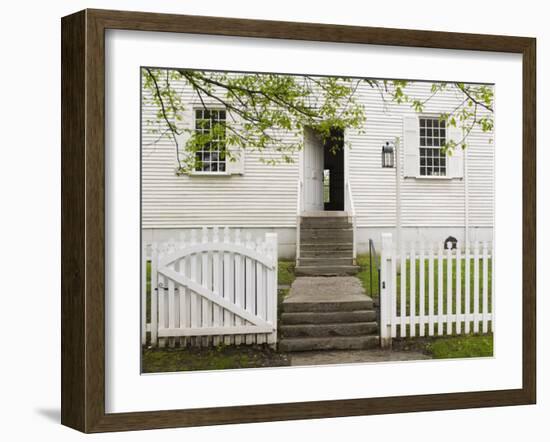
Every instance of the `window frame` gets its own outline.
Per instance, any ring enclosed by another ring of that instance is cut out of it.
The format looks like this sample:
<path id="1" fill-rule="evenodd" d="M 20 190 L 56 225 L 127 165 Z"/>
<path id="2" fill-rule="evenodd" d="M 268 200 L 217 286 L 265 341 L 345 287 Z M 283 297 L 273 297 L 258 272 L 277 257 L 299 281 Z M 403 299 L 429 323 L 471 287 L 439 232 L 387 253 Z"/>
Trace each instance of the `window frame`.
<path id="1" fill-rule="evenodd" d="M 193 114 L 192 119 L 192 130 L 195 132 L 197 129 L 196 125 L 197 119 L 197 111 L 210 111 L 208 112 L 216 111 L 220 112 L 221 111 L 225 111 L 225 117 L 224 121 L 227 121 L 228 111 L 225 107 L 217 105 L 209 106 L 195 105 L 192 109 Z M 195 167 L 190 173 L 191 175 L 198 176 L 227 176 L 232 174 L 228 170 L 228 162 L 226 158 L 222 161 L 225 165 L 225 171 L 213 171 L 197 170 Z M 224 144 L 224 148 L 226 151 L 228 150 L 227 141 L 225 140 Z M 217 164 L 221 163 L 218 159 Z M 199 152 L 195 152 L 194 155 L 195 155 Z"/>
<path id="2" fill-rule="evenodd" d="M 428 126 L 422 126 L 422 120 L 429 120 L 433 121 L 436 120 L 441 123 L 438 115 L 430 114 L 423 114 L 418 116 L 418 174 L 417 178 L 422 179 L 441 179 L 446 180 L 452 178 L 449 176 L 450 158 L 444 153 L 440 153 L 438 160 L 444 159 L 444 174 L 433 175 L 423 174 L 422 173 L 423 166 L 427 173 L 427 167 L 435 168 L 434 164 L 430 166 L 426 164 L 422 166 L 422 159 L 430 159 L 434 160 L 437 156 L 422 156 L 423 149 L 437 149 L 441 150 L 441 146 L 434 146 L 422 145 L 422 129 L 427 130 Z M 444 142 L 447 142 L 449 134 L 449 126 L 445 121 L 445 135 Z M 441 142 L 441 136 L 438 135 L 437 140 Z M 430 140 L 434 141 L 434 137 L 432 134 Z M 441 170 L 441 165 L 436 166 Z M 427 139 L 426 133 L 423 137 Z M 440 125 L 437 129 L 441 129 Z"/>

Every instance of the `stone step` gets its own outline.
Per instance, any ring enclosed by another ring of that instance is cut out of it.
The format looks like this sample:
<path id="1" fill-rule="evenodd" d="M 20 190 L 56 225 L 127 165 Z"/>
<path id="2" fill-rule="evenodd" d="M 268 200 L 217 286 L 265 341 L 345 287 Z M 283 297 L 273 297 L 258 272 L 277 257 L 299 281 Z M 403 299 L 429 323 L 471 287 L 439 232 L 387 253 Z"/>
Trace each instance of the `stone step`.
<path id="1" fill-rule="evenodd" d="M 300 265 L 303 266 L 349 266 L 353 265 L 353 259 L 351 255 L 347 257 L 312 257 L 314 258 L 302 257 L 300 259 Z"/>
<path id="2" fill-rule="evenodd" d="M 353 242 L 353 229 L 309 229 L 302 228 L 300 231 L 300 240 L 304 243 L 320 243 L 329 244 L 347 242 Z"/>
<path id="3" fill-rule="evenodd" d="M 332 250 L 329 248 L 322 250 L 300 250 L 300 254 L 301 258 L 332 258 L 330 257 L 339 258 L 352 258 L 353 254 L 352 246 L 347 250 Z"/>
<path id="4" fill-rule="evenodd" d="M 348 301 L 315 301 L 311 302 L 293 301 L 285 300 L 282 307 L 284 313 L 301 312 L 347 312 L 361 310 L 373 310 L 373 300 L 365 296 L 366 300 Z"/>
<path id="5" fill-rule="evenodd" d="M 283 312 L 281 315 L 281 323 L 284 325 L 307 324 L 327 324 L 344 323 L 367 322 L 372 322 L 376 320 L 377 315 L 374 310 L 357 310 L 353 311 L 321 312 Z"/>
<path id="6" fill-rule="evenodd" d="M 300 265 L 295 268 L 295 274 L 298 276 L 333 276 L 354 275 L 358 273 L 360 269 L 360 267 L 356 265 L 346 265 L 310 266 L 306 266 Z"/>
<path id="7" fill-rule="evenodd" d="M 279 328 L 284 338 L 291 337 L 321 337 L 344 336 L 362 336 L 376 334 L 378 330 L 378 326 L 376 322 L 357 322 L 353 323 L 316 324 L 305 324 L 283 325 Z"/>
<path id="8" fill-rule="evenodd" d="M 279 343 L 279 350 L 285 352 L 304 351 L 327 350 L 340 350 L 363 349 L 371 349 L 379 346 L 379 337 L 374 335 L 367 336 L 325 337 L 283 338 Z"/>
<path id="9" fill-rule="evenodd" d="M 336 211 L 326 210 L 323 210 L 319 211 L 306 211 L 301 214 L 302 217 L 306 218 L 310 217 L 317 218 L 323 217 L 334 218 L 338 217 L 349 218 L 349 214 L 345 211 L 338 210 Z"/>
<path id="10" fill-rule="evenodd" d="M 352 225 L 347 217 L 303 217 L 301 220 L 301 228 L 321 228 L 330 229 L 351 228 Z"/>
<path id="11" fill-rule="evenodd" d="M 301 253 L 305 252 L 314 251 L 333 252 L 331 251 L 348 251 L 352 253 L 353 249 L 353 241 L 343 241 L 338 243 L 312 242 L 306 242 L 301 239 L 300 249 Z"/>

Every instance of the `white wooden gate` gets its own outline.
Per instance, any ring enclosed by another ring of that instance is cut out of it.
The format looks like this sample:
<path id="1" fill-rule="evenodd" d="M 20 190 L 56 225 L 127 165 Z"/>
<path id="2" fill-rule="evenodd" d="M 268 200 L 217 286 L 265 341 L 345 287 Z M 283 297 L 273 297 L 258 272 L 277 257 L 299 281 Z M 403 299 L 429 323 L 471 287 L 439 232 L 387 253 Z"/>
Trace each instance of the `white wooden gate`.
<path id="1" fill-rule="evenodd" d="M 386 347 L 391 345 L 391 339 L 398 336 L 405 337 L 464 334 L 494 331 L 494 318 L 492 312 L 494 301 L 492 290 L 492 252 L 488 242 L 463 244 L 457 243 L 456 248 L 452 248 L 450 242 L 444 250 L 443 243 L 410 242 L 398 251 L 392 241 L 392 235 L 387 233 L 382 235 L 382 246 L 380 274 L 381 287 L 380 294 L 380 319 L 381 345 Z"/>
<path id="2" fill-rule="evenodd" d="M 151 346 L 179 345 L 258 344 L 275 344 L 277 329 L 277 233 L 267 233 L 262 241 L 259 237 L 254 242 L 249 232 L 244 241 L 239 230 L 219 229 L 215 227 L 211 229 L 203 228 L 199 239 L 197 230 L 192 230 L 189 240 L 182 236 L 178 242 L 154 243 L 144 246 L 142 302 L 142 321 L 145 325 L 142 331 L 142 343 L 146 345 L 149 330 Z M 147 292 L 147 261 L 150 261 L 150 290 Z M 150 323 L 147 324 L 147 311 L 150 311 Z M 149 292 L 150 308 L 147 301 Z"/>

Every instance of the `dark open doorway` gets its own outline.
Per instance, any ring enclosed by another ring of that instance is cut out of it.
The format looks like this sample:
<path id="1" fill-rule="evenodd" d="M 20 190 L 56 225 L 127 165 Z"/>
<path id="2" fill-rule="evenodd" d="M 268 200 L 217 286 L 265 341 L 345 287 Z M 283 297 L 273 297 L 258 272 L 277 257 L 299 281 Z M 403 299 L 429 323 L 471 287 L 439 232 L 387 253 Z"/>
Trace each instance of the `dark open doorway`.
<path id="1" fill-rule="evenodd" d="M 344 143 L 344 131 L 341 129 L 333 128 L 329 139 L 325 142 L 324 147 L 323 193 L 324 199 L 324 210 L 331 211 L 344 211 Z"/>

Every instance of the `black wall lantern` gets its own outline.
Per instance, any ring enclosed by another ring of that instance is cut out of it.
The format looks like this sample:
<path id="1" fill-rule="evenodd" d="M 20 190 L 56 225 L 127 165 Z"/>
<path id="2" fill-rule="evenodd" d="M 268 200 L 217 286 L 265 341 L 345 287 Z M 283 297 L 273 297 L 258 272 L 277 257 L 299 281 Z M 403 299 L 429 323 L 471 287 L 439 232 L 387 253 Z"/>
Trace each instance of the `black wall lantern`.
<path id="1" fill-rule="evenodd" d="M 394 168 L 395 166 L 395 151 L 393 143 L 387 142 L 383 145 L 382 150 L 382 167 L 385 168 Z"/>

